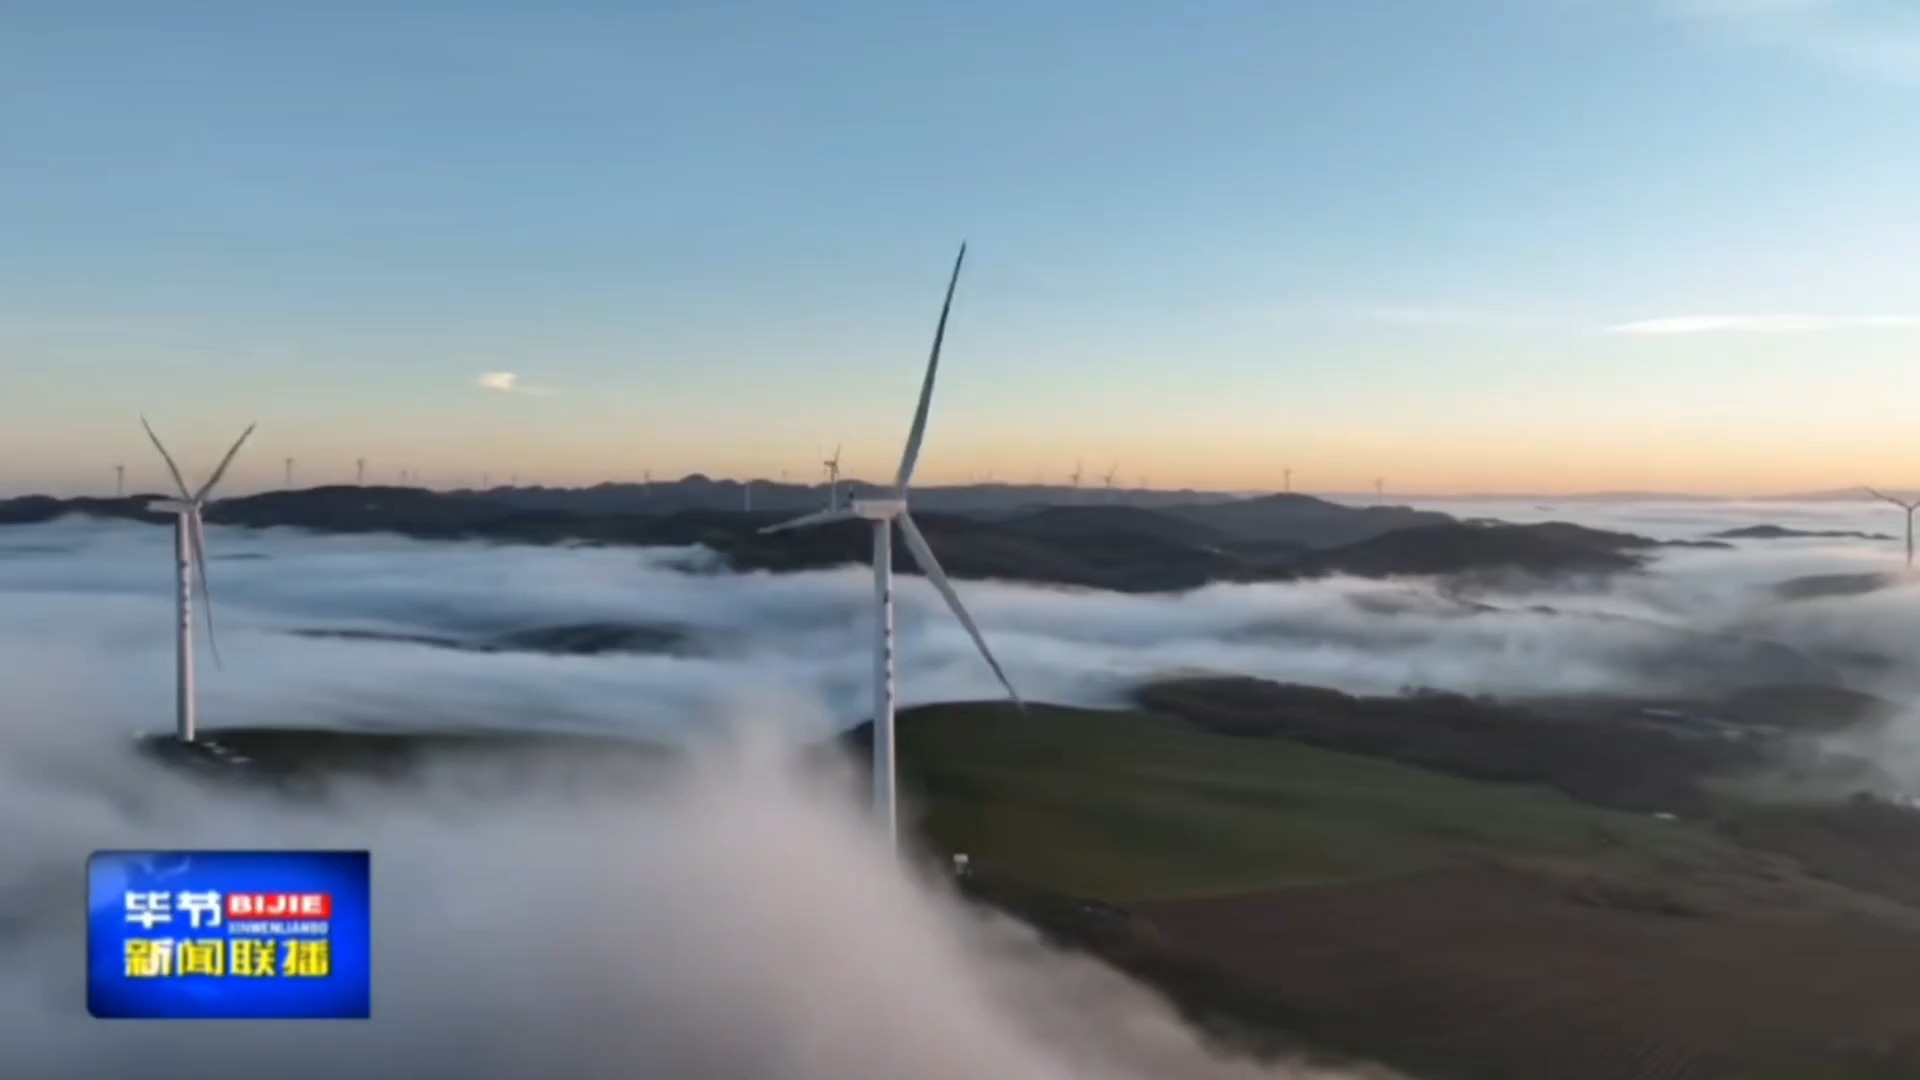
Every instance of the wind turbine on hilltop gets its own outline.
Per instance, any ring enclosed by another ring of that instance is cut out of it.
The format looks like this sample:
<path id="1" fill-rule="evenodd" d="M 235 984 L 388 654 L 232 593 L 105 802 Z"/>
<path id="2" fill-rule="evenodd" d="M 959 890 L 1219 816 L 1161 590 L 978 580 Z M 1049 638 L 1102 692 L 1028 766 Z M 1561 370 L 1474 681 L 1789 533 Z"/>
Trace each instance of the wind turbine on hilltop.
<path id="1" fill-rule="evenodd" d="M 116 497 L 124 497 L 125 493 L 125 486 L 124 482 L 125 472 L 125 465 L 116 465 L 114 468 L 116 476 Z"/>
<path id="2" fill-rule="evenodd" d="M 838 510 L 840 501 L 839 484 L 842 446 L 837 444 L 832 457 L 821 462 L 827 471 L 829 485 L 829 510 Z"/>
<path id="3" fill-rule="evenodd" d="M 177 626 L 176 703 L 177 735 L 182 742 L 192 742 L 195 737 L 195 698 L 193 650 L 192 589 L 197 577 L 210 646 L 216 667 L 221 665 L 214 633 L 206 568 L 203 509 L 210 495 L 257 424 L 250 424 L 229 450 L 206 482 L 196 491 L 190 491 L 178 467 L 143 415 L 142 426 L 165 462 L 182 498 L 150 501 L 148 509 L 175 512 Z"/>
<path id="4" fill-rule="evenodd" d="M 359 457 L 356 461 L 356 485 L 364 486 L 365 480 L 366 459 Z"/>
<path id="5" fill-rule="evenodd" d="M 1905 543 L 1906 565 L 1909 570 L 1913 568 L 1915 549 L 1914 543 L 1913 520 L 1916 509 L 1920 509 L 1920 500 L 1904 501 L 1870 487 L 1862 489 L 1876 498 L 1902 508 L 1905 514 Z"/>
<path id="6" fill-rule="evenodd" d="M 1013 702 L 1024 709 L 1025 705 L 993 654 L 909 513 L 908 492 L 926 428 L 942 342 L 965 251 L 964 243 L 955 261 L 938 322 L 918 403 L 893 488 L 880 498 L 854 498 L 847 509 L 829 508 L 760 530 L 767 533 L 856 519 L 872 522 L 872 557 L 876 611 L 874 651 L 873 784 L 875 811 L 890 846 L 897 843 L 897 807 L 895 767 L 895 721 L 892 532 L 896 524 L 914 560 L 960 622 Z"/>
<path id="7" fill-rule="evenodd" d="M 284 461 L 285 478 L 284 483 L 285 488 L 289 490 L 293 489 L 293 479 L 295 460 L 293 457 L 286 457 Z"/>
<path id="8" fill-rule="evenodd" d="M 1114 487 L 1117 474 L 1117 463 L 1111 466 L 1102 479 L 1106 501 L 1110 503 L 1114 501 Z"/>
<path id="9" fill-rule="evenodd" d="M 1083 463 L 1077 460 L 1075 467 L 1070 476 L 1070 483 L 1073 490 L 1073 501 L 1078 502 L 1083 475 Z"/>

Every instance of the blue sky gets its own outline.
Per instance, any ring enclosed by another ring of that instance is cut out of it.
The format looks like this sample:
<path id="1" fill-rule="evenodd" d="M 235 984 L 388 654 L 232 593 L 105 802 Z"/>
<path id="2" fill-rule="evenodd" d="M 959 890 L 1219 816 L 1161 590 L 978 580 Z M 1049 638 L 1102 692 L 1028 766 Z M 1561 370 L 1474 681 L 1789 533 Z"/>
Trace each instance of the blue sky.
<path id="1" fill-rule="evenodd" d="M 444 483 L 517 473 L 555 483 L 706 472 L 802 475 L 837 440 L 857 473 L 881 474 L 897 455 L 947 266 L 960 238 L 972 242 L 926 457 L 928 479 L 1061 477 L 1077 459 L 1158 485 L 1274 486 L 1288 464 L 1305 488 L 1425 491 L 1632 488 L 1758 492 L 1861 482 L 1920 484 L 1920 381 L 1904 374 L 1920 340 L 1920 167 L 1912 120 L 1920 100 L 1920 14 L 1890 0 L 1423 0 L 978 3 L 971 5 L 692 3 L 26 3 L 0 13 L 0 490 L 97 490 L 122 460 L 142 487 L 160 475 L 137 425 L 143 409 L 199 472 L 248 420 L 262 428 L 235 472 L 236 489 L 277 484 L 285 455 L 313 482 L 350 476 L 355 456 Z M 508 371 L 517 390 L 479 385 Z"/>

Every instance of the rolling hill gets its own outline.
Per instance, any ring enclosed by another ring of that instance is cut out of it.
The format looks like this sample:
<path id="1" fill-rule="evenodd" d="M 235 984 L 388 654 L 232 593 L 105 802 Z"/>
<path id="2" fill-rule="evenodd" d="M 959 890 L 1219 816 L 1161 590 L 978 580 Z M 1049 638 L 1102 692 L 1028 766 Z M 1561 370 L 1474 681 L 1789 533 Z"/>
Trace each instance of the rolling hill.
<path id="1" fill-rule="evenodd" d="M 1392 508 L 1354 509 L 1301 495 L 1157 510 L 1127 505 L 1043 506 L 989 516 L 923 510 L 915 515 L 950 575 L 1137 592 L 1183 591 L 1219 581 L 1278 581 L 1338 574 L 1364 576 L 1517 573 L 1537 576 L 1616 573 L 1640 566 L 1655 541 L 1561 523 L 1514 525 L 1457 522 L 1443 515 Z M 389 532 L 423 539 L 710 548 L 740 570 L 792 571 L 867 561 L 870 532 L 860 522 L 774 535 L 759 532 L 785 514 L 695 510 L 659 514 L 528 508 L 513 500 L 472 493 L 442 493 L 410 488 L 338 486 L 261 494 L 217 501 L 206 513 L 211 523 L 255 528 L 291 527 L 334 532 Z M 30 524 L 79 513 L 165 524 L 172 519 L 146 510 L 150 495 L 111 500 L 28 497 L 0 502 L 0 524 Z M 911 572 L 903 547 L 896 550 L 896 567 Z"/>

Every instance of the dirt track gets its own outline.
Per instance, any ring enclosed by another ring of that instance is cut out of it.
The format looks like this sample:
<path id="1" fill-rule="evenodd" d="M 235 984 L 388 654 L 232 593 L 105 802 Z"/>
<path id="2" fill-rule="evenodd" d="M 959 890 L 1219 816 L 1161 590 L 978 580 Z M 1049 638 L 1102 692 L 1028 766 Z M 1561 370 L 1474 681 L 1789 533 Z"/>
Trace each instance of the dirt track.
<path id="1" fill-rule="evenodd" d="M 1856 915 L 1794 920 L 1723 914 L 1692 916 L 1618 910 L 1573 900 L 1563 882 L 1512 870 L 1490 867 L 1450 870 L 1411 878 L 1225 898 L 1159 903 L 1141 911 L 1177 942 L 1266 989 L 1289 1009 L 1320 1018 L 1327 1034 L 1358 1044 L 1391 1042 L 1418 1059 L 1441 1062 L 1491 1080 L 1711 1080 L 1745 1064 L 1822 1059 L 1855 1047 L 1893 1056 L 1920 1076 L 1920 931 Z"/>

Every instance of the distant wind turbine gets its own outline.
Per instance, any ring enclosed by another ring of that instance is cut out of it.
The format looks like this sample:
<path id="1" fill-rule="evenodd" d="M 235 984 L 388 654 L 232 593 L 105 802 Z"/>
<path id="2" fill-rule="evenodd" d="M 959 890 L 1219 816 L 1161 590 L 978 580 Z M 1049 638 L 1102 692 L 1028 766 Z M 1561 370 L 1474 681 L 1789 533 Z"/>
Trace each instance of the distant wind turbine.
<path id="1" fill-rule="evenodd" d="M 838 510 L 840 506 L 840 491 L 839 484 L 842 450 L 842 445 L 837 444 L 832 457 L 821 462 L 827 471 L 829 486 L 829 510 Z"/>
<path id="2" fill-rule="evenodd" d="M 1077 460 L 1075 467 L 1070 476 L 1070 483 L 1073 490 L 1073 501 L 1078 501 L 1083 477 L 1083 463 Z"/>
<path id="3" fill-rule="evenodd" d="M 965 252 L 964 243 L 955 262 L 938 323 L 917 407 L 893 488 L 882 498 L 855 498 L 846 510 L 835 508 L 816 512 L 761 530 L 772 532 L 856 519 L 872 522 L 872 556 L 876 611 L 874 654 L 873 776 L 875 811 L 889 845 L 897 845 L 897 808 L 895 766 L 895 720 L 892 531 L 896 523 L 914 560 L 960 622 L 1012 700 L 1024 710 L 1024 704 L 957 595 L 908 510 L 908 491 L 925 433 L 943 338 Z"/>
<path id="4" fill-rule="evenodd" d="M 1869 487 L 1862 489 L 1875 498 L 1888 502 L 1903 509 L 1905 516 L 1905 542 L 1906 566 L 1910 571 L 1913 566 L 1915 552 L 1913 522 L 1916 509 L 1920 509 L 1920 500 L 1906 501 L 1896 498 Z"/>
<path id="5" fill-rule="evenodd" d="M 290 490 L 293 488 L 293 477 L 295 461 L 294 457 L 288 457 L 284 459 L 285 479 L 285 487 Z"/>
<path id="6" fill-rule="evenodd" d="M 197 577 L 210 647 L 217 668 L 221 665 L 212 619 L 206 567 L 203 509 L 210 495 L 255 427 L 251 423 L 228 451 L 208 480 L 196 491 L 189 490 L 178 467 L 143 415 L 140 422 L 165 462 L 182 498 L 150 501 L 148 509 L 175 512 L 177 633 L 176 700 L 177 738 L 186 743 L 195 739 L 196 711 L 193 656 L 192 588 Z"/>
<path id="7" fill-rule="evenodd" d="M 1293 470 L 1289 467 L 1283 470 L 1283 491 L 1290 494 L 1292 491 L 1291 479 Z"/>
<path id="8" fill-rule="evenodd" d="M 366 464 L 366 459 L 360 458 L 356 460 L 356 484 L 364 487 Z"/>
<path id="9" fill-rule="evenodd" d="M 1103 480 L 1106 502 L 1115 501 L 1113 492 L 1117 471 L 1117 464 L 1113 464 L 1104 475 Z"/>
<path id="10" fill-rule="evenodd" d="M 116 497 L 124 497 L 125 493 L 125 486 L 124 482 L 125 472 L 125 465 L 116 465 L 114 468 L 116 476 Z"/>

